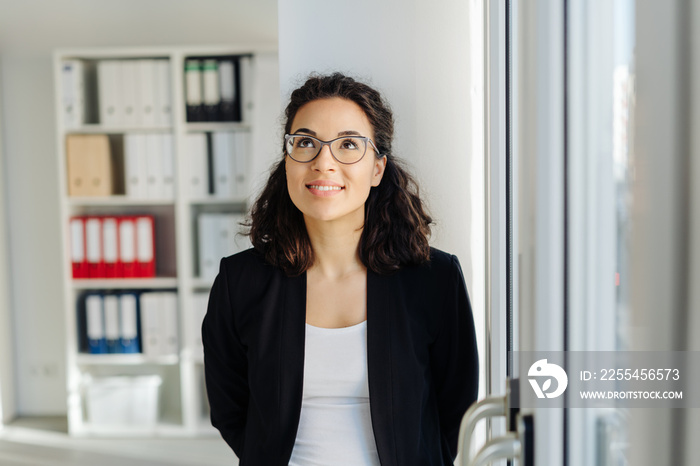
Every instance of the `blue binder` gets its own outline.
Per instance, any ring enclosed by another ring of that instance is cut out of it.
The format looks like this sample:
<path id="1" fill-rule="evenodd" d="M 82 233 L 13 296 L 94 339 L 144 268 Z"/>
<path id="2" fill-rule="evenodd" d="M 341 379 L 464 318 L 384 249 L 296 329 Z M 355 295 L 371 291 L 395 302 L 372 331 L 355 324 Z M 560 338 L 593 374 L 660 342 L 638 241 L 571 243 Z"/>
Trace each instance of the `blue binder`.
<path id="1" fill-rule="evenodd" d="M 113 294 L 105 294 L 103 297 L 103 302 L 105 325 L 105 334 L 107 349 L 107 353 L 122 353 L 120 341 L 120 328 L 119 297 Z"/>
<path id="2" fill-rule="evenodd" d="M 134 292 L 126 292 L 119 295 L 120 332 L 120 349 L 122 353 L 127 353 L 132 354 L 141 352 L 141 347 L 140 342 L 141 334 L 139 320 L 140 313 L 139 310 L 139 294 Z"/>
<path id="3" fill-rule="evenodd" d="M 108 352 L 107 342 L 105 337 L 104 314 L 104 303 L 103 296 L 99 294 L 86 294 L 85 299 L 86 325 L 88 348 L 89 353 L 94 354 L 103 354 Z"/>

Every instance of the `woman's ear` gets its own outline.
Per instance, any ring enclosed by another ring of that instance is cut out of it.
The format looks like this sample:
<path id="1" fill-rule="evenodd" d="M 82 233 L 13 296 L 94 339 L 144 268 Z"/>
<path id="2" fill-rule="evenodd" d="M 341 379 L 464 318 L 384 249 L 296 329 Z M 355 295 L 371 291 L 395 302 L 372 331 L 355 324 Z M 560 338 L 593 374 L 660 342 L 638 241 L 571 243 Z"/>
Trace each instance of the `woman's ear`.
<path id="1" fill-rule="evenodd" d="M 372 186 L 375 187 L 379 185 L 382 179 L 384 172 L 386 168 L 387 158 L 385 155 L 380 158 L 375 160 L 373 175 L 372 180 Z"/>

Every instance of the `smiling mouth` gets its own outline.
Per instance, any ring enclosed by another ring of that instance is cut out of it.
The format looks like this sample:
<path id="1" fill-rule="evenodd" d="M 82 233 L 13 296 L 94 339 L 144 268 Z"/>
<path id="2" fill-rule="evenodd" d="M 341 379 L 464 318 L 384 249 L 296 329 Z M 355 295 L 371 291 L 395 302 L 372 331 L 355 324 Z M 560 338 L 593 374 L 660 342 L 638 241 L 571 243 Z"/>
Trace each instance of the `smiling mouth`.
<path id="1" fill-rule="evenodd" d="M 327 186 L 311 185 L 307 185 L 307 188 L 322 191 L 339 191 L 343 189 L 345 188 L 341 186 Z"/>

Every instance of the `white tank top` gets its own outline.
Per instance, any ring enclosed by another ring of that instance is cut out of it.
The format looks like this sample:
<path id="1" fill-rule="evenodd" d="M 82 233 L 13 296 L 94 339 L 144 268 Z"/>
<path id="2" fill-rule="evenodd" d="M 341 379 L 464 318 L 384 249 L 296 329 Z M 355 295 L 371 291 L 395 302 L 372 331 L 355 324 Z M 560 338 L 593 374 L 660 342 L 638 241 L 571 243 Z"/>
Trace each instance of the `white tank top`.
<path id="1" fill-rule="evenodd" d="M 341 465 L 364 466 L 380 466 L 371 422 L 367 368 L 366 321 L 350 327 L 329 329 L 306 325 L 306 335 L 302 408 L 296 439 L 289 466 L 336 466 Z"/>

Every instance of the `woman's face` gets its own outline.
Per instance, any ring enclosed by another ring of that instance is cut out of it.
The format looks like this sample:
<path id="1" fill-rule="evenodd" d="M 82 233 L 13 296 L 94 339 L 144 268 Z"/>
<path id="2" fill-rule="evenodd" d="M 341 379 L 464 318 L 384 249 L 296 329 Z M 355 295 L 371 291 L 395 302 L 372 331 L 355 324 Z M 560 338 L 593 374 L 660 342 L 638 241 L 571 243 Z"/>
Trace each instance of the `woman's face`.
<path id="1" fill-rule="evenodd" d="M 342 164 L 333 157 L 327 144 L 323 147 L 317 157 L 310 162 L 302 163 L 295 161 L 287 155 L 285 160 L 288 191 L 295 206 L 303 213 L 305 220 L 328 221 L 346 220 L 354 225 L 362 226 L 364 219 L 364 206 L 369 194 L 371 187 L 378 186 L 382 178 L 387 158 L 377 158 L 372 146 L 368 142 L 366 153 L 360 161 L 353 164 Z M 291 134 L 307 134 L 325 142 L 349 134 L 374 138 L 372 127 L 363 110 L 353 101 L 340 98 L 329 98 L 312 101 L 306 104 L 299 109 L 292 123 Z"/>

